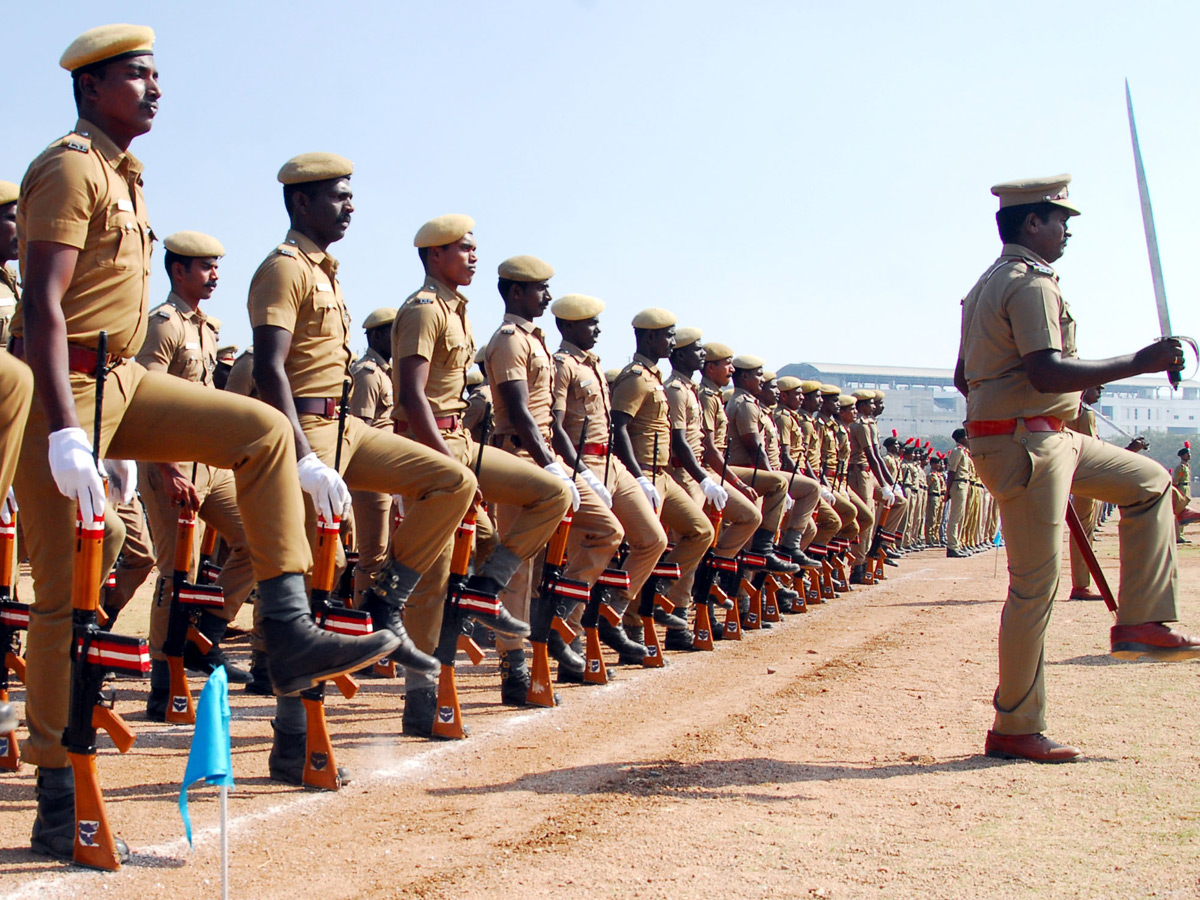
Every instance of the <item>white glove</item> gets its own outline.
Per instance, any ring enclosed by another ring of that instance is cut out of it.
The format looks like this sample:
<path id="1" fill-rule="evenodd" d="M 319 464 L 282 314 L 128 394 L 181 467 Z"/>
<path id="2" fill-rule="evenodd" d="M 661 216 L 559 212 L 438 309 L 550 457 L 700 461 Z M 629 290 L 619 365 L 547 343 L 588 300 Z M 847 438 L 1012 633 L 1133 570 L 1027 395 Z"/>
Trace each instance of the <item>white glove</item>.
<path id="1" fill-rule="evenodd" d="M 48 458 L 53 478 L 60 492 L 65 496 L 77 502 L 84 522 L 91 523 L 104 514 L 105 492 L 103 481 L 92 457 L 92 447 L 83 429 L 78 427 L 68 427 L 50 434 Z"/>
<path id="2" fill-rule="evenodd" d="M 107 498 L 113 505 L 131 504 L 136 492 L 138 470 L 135 461 L 127 460 L 103 459 L 102 463 L 108 475 Z"/>
<path id="3" fill-rule="evenodd" d="M 892 486 L 892 490 L 897 500 L 901 500 L 905 498 L 905 494 L 900 484 L 897 483 Z"/>
<path id="4" fill-rule="evenodd" d="M 651 479 L 643 475 L 636 479 L 656 512 L 661 504 L 661 497 Z"/>
<path id="5" fill-rule="evenodd" d="M 345 482 L 335 470 L 321 462 L 313 451 L 298 460 L 297 466 L 300 483 L 304 491 L 310 495 L 318 513 L 327 522 L 344 518 L 349 515 L 351 507 L 351 497 Z"/>
<path id="6" fill-rule="evenodd" d="M 795 502 L 793 498 L 789 494 L 785 494 L 785 513 L 789 512 L 793 507 Z"/>
<path id="7" fill-rule="evenodd" d="M 700 487 L 706 499 L 719 511 L 723 510 L 728 500 L 729 493 L 723 486 L 716 482 L 710 477 L 705 477 L 701 483 Z"/>
<path id="8" fill-rule="evenodd" d="M 572 510 L 577 511 L 581 502 L 581 497 L 577 486 L 576 486 L 572 477 L 561 464 L 556 461 L 544 467 L 545 471 L 564 481 L 570 489 L 572 497 Z"/>
<path id="9" fill-rule="evenodd" d="M 0 506 L 0 525 L 7 526 L 11 526 L 13 523 L 14 516 L 19 510 L 13 489 L 10 487 L 5 501 Z"/>
<path id="10" fill-rule="evenodd" d="M 611 509 L 613 505 L 613 499 L 611 493 L 596 475 L 589 468 L 585 467 L 580 472 L 581 476 L 594 493 L 598 496 L 605 506 Z"/>
<path id="11" fill-rule="evenodd" d="M 881 495 L 886 506 L 891 507 L 894 503 L 896 498 L 894 493 L 890 487 L 886 484 L 881 486 Z"/>
<path id="12" fill-rule="evenodd" d="M 403 496 L 399 494 L 392 494 L 391 496 L 399 516 L 402 517 L 405 515 L 405 505 Z"/>
<path id="13" fill-rule="evenodd" d="M 832 491 L 825 487 L 821 487 L 821 497 L 827 504 L 833 505 L 835 501 L 835 497 Z"/>

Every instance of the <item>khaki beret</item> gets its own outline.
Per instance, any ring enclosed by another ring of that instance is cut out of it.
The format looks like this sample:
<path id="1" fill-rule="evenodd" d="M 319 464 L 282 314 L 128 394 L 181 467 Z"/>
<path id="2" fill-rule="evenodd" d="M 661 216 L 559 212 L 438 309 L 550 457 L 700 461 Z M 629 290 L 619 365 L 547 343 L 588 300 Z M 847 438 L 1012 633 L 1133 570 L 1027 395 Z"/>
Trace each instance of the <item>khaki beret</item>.
<path id="1" fill-rule="evenodd" d="M 486 355 L 487 344 L 483 344 L 478 350 L 474 360 L 476 364 L 484 364 Z"/>
<path id="2" fill-rule="evenodd" d="M 839 406 L 842 408 L 846 408 L 855 406 L 857 402 L 856 398 L 850 395 L 841 394 L 838 399 Z"/>
<path id="3" fill-rule="evenodd" d="M 604 302 L 597 298 L 586 295 L 573 293 L 564 295 L 552 303 L 550 310 L 555 317 L 567 321 L 580 321 L 598 316 L 605 308 Z"/>
<path id="4" fill-rule="evenodd" d="M 336 154 L 323 152 L 312 152 L 298 155 L 287 161 L 278 172 L 277 179 L 281 184 L 289 185 L 321 181 L 349 176 L 353 173 L 353 163 L 345 157 Z"/>
<path id="5" fill-rule="evenodd" d="M 764 370 L 762 375 L 762 379 L 763 383 L 773 381 L 777 379 L 777 373 L 773 371 L 768 370 Z"/>
<path id="6" fill-rule="evenodd" d="M 784 376 L 778 379 L 778 387 L 781 392 L 793 391 L 802 386 L 803 384 L 802 380 L 795 376 Z"/>
<path id="7" fill-rule="evenodd" d="M 860 389 L 853 392 L 852 395 L 857 401 L 873 401 L 876 396 L 876 391 L 869 389 Z"/>
<path id="8" fill-rule="evenodd" d="M 165 249 L 178 255 L 192 258 L 221 257 L 225 256 L 225 249 L 218 239 L 209 235 L 195 231 L 180 231 L 167 236 L 162 243 Z"/>
<path id="9" fill-rule="evenodd" d="M 692 327 L 685 327 L 683 328 L 677 328 L 675 335 L 675 349 L 679 349 L 690 345 L 699 341 L 702 335 L 702 330 Z"/>
<path id="10" fill-rule="evenodd" d="M 372 311 L 364 321 L 362 326 L 364 330 L 369 330 L 391 324 L 395 319 L 398 313 L 397 308 L 384 307 Z"/>
<path id="11" fill-rule="evenodd" d="M 661 308 L 649 308 L 643 310 L 635 315 L 632 321 L 632 327 L 639 329 L 659 329 L 674 326 L 677 322 L 677 317 L 669 311 Z"/>
<path id="12" fill-rule="evenodd" d="M 19 199 L 19 186 L 14 183 L 6 181 L 0 181 L 0 205 L 6 205 L 14 202 Z"/>
<path id="13" fill-rule="evenodd" d="M 484 377 L 481 371 L 477 368 L 473 368 L 465 375 L 465 384 L 469 387 L 484 384 Z"/>
<path id="14" fill-rule="evenodd" d="M 616 379 L 620 375 L 621 369 L 613 368 L 605 371 L 604 374 L 605 380 L 611 385 Z"/>
<path id="15" fill-rule="evenodd" d="M 735 369 L 740 369 L 744 370 L 760 368 L 764 366 L 764 361 L 759 357 L 749 354 L 741 354 L 733 357 L 733 365 Z"/>
<path id="16" fill-rule="evenodd" d="M 123 24 L 114 24 L 93 28 L 83 33 L 70 44 L 60 58 L 60 66 L 71 73 L 92 64 L 124 56 L 151 54 L 154 40 L 154 30 L 147 26 Z"/>
<path id="17" fill-rule="evenodd" d="M 423 224 L 414 237 L 414 247 L 423 248 L 444 246 L 455 242 L 474 230 L 475 221 L 472 217 L 460 214 L 447 214 L 435 218 Z"/>
<path id="18" fill-rule="evenodd" d="M 546 281 L 553 277 L 554 273 L 553 267 L 537 257 L 526 255 L 520 255 L 504 260 L 498 267 L 498 274 L 500 278 L 513 281 L 533 283 Z"/>
<path id="19" fill-rule="evenodd" d="M 822 387 L 822 383 L 814 380 L 806 380 L 801 383 L 800 387 L 803 394 L 808 394 L 820 391 Z"/>
<path id="20" fill-rule="evenodd" d="M 1065 209 L 1072 215 L 1080 215 L 1080 210 L 1073 204 L 1068 201 L 1068 191 L 1067 186 L 1071 180 L 1070 173 L 1050 177 L 1022 179 L 1001 183 L 993 186 L 990 191 L 1000 199 L 1000 209 L 1012 206 L 1047 202 Z"/>
<path id="21" fill-rule="evenodd" d="M 713 362 L 725 359 L 731 359 L 734 355 L 733 349 L 719 342 L 712 341 L 704 345 L 706 362 Z"/>
<path id="22" fill-rule="evenodd" d="M 841 395 L 841 391 L 840 387 L 829 384 L 822 383 L 819 389 L 823 395 Z"/>
<path id="23" fill-rule="evenodd" d="M 886 396 L 885 392 L 881 390 L 875 390 L 874 394 L 876 400 L 884 400 Z"/>
<path id="24" fill-rule="evenodd" d="M 216 352 L 216 359 L 218 363 L 228 364 L 232 364 L 237 356 L 237 345 L 229 345 L 219 348 Z"/>

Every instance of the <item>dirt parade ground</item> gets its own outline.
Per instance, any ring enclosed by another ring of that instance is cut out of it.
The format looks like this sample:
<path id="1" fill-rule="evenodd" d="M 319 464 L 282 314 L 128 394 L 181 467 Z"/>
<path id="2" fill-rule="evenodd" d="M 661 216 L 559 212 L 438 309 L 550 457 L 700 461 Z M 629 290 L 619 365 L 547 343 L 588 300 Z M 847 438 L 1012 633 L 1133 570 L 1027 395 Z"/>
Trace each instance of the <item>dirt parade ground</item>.
<path id="1" fill-rule="evenodd" d="M 464 713 L 474 733 L 465 742 L 435 743 L 400 736 L 400 683 L 369 678 L 353 702 L 333 696 L 327 704 L 339 762 L 352 768 L 353 782 L 333 795 L 286 787 L 265 778 L 272 702 L 232 689 L 235 788 L 230 795 L 232 897 L 530 897 L 579 898 L 806 897 L 837 898 L 1200 897 L 1200 748 L 1193 732 L 1200 666 L 1187 663 L 1121 663 L 1108 656 L 1109 615 L 1100 602 L 1066 601 L 1069 579 L 1062 585 L 1047 644 L 1050 735 L 1081 747 L 1087 759 L 1061 767 L 991 760 L 981 754 L 996 676 L 995 637 L 1005 584 L 1003 549 L 958 561 L 935 550 L 909 556 L 884 584 L 855 591 L 711 653 L 671 654 L 666 670 L 616 668 L 607 687 L 564 686 L 560 709 L 525 711 L 500 707 L 493 654 L 480 668 L 460 667 Z M 0 895 L 11 898 L 123 896 L 140 900 L 216 897 L 220 892 L 216 789 L 201 786 L 190 793 L 196 845 L 189 853 L 176 803 L 192 729 L 144 721 L 145 684 L 120 682 L 118 707 L 139 732 L 136 748 L 123 758 L 104 740 L 99 765 L 113 826 L 135 853 L 118 874 L 95 873 L 46 861 L 27 850 L 34 805 L 30 767 L 0 777 Z M 1188 630 L 1200 630 L 1200 550 L 1185 546 L 1180 554 L 1181 618 Z M 1115 580 L 1116 526 L 1110 521 L 1095 547 Z M 243 662 L 249 649 L 241 637 L 232 647 Z M 131 614 L 122 630 L 145 624 Z"/>

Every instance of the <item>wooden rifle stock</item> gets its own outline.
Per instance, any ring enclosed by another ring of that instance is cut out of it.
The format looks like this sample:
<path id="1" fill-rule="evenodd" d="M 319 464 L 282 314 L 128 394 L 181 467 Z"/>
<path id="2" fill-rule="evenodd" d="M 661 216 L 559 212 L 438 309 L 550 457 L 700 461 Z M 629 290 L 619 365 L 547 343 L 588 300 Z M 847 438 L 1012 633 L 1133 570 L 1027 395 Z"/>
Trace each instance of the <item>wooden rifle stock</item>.
<path id="1" fill-rule="evenodd" d="M 75 808 L 74 862 L 90 867 L 114 871 L 121 867 L 108 819 L 95 763 L 97 722 L 118 739 L 118 749 L 125 753 L 131 746 L 135 737 L 117 713 L 103 704 L 102 689 L 107 660 L 100 646 L 105 635 L 96 624 L 101 583 L 104 529 L 104 508 L 85 522 L 79 510 L 72 574 L 72 607 L 71 686 L 67 725 L 63 739 L 74 774 Z M 107 332 L 98 335 L 93 442 L 93 458 L 98 464 L 107 356 Z M 121 666 L 125 671 L 149 669 L 148 649 L 144 640 L 122 639 L 132 661 Z"/>
<path id="2" fill-rule="evenodd" d="M 9 670 L 23 684 L 25 679 L 25 661 L 21 653 L 20 631 L 28 628 L 29 610 L 28 605 L 7 599 L 0 599 L 0 702 L 8 702 Z M 15 731 L 5 735 L 0 735 L 0 770 L 15 771 L 20 768 L 20 753 L 19 742 Z"/>

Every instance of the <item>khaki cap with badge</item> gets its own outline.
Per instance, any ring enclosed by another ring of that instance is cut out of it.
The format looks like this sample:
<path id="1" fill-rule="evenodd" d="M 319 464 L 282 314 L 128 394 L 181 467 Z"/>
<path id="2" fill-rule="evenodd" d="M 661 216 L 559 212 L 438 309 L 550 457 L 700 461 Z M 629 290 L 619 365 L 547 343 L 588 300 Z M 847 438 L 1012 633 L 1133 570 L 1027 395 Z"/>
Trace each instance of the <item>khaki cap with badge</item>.
<path id="1" fill-rule="evenodd" d="M 704 345 L 706 362 L 715 362 L 726 359 L 731 359 L 735 355 L 731 347 L 715 341 L 711 341 Z"/>
<path id="2" fill-rule="evenodd" d="M 814 380 L 806 380 L 801 382 L 800 387 L 802 394 L 809 394 L 821 391 L 822 387 L 822 383 Z"/>
<path id="3" fill-rule="evenodd" d="M 223 364 L 232 366 L 236 358 L 238 349 L 236 345 L 229 345 L 217 349 L 216 354 L 216 363 Z"/>
<path id="4" fill-rule="evenodd" d="M 746 370 L 758 369 L 764 367 L 764 360 L 756 356 L 749 354 L 739 354 L 733 358 L 733 365 L 735 369 Z"/>
<path id="5" fill-rule="evenodd" d="M 151 27 L 126 24 L 113 24 L 93 28 L 83 33 L 72 42 L 60 57 L 60 66 L 72 73 L 91 65 L 123 57 L 150 54 L 154 43 L 154 33 Z"/>
<path id="6" fill-rule="evenodd" d="M 803 386 L 804 382 L 796 376 L 789 375 L 778 379 L 778 387 L 781 393 L 786 392 L 793 391 Z"/>
<path id="7" fill-rule="evenodd" d="M 846 408 L 855 406 L 858 401 L 854 396 L 841 394 L 843 395 L 839 395 L 838 401 L 840 408 Z"/>
<path id="8" fill-rule="evenodd" d="M 6 181 L 0 181 L 0 206 L 6 205 L 15 202 L 19 199 L 19 186 L 14 183 Z"/>
<path id="9" fill-rule="evenodd" d="M 636 314 L 631 323 L 635 329 L 654 330 L 677 325 L 677 317 L 670 311 L 660 308 L 647 308 Z"/>
<path id="10" fill-rule="evenodd" d="M 414 237 L 414 246 L 421 249 L 448 245 L 460 240 L 467 234 L 473 232 L 475 225 L 475 221 L 472 217 L 461 214 L 447 214 L 435 218 L 423 224 Z"/>
<path id="11" fill-rule="evenodd" d="M 680 349 L 691 345 L 699 341 L 702 336 L 702 330 L 692 327 L 676 328 L 674 349 Z"/>
<path id="12" fill-rule="evenodd" d="M 209 235 L 196 231 L 179 231 L 168 236 L 163 240 L 163 245 L 166 250 L 177 255 L 192 258 L 222 258 L 225 254 L 225 249 L 219 240 Z"/>
<path id="13" fill-rule="evenodd" d="M 288 185 L 308 183 L 346 177 L 353 174 L 353 164 L 349 159 L 336 154 L 324 152 L 312 152 L 298 155 L 287 161 L 278 172 L 277 179 L 281 184 Z"/>
<path id="14" fill-rule="evenodd" d="M 765 383 L 776 380 L 777 378 L 777 373 L 773 371 L 768 370 L 764 370 L 762 374 L 762 381 Z"/>
<path id="15" fill-rule="evenodd" d="M 1068 185 L 1072 179 L 1070 173 L 1047 177 L 1020 179 L 994 185 L 991 189 L 991 193 L 999 198 L 1001 210 L 1008 207 L 1044 203 L 1049 203 L 1067 210 L 1070 215 L 1078 215 L 1082 212 L 1073 204 L 1068 201 Z"/>
<path id="16" fill-rule="evenodd" d="M 522 255 L 507 259 L 498 266 L 498 276 L 503 279 L 525 283 L 535 283 L 547 281 L 554 276 L 554 268 L 544 261 L 536 257 L 527 255 Z"/>
<path id="17" fill-rule="evenodd" d="M 819 389 L 822 395 L 841 395 L 841 389 L 837 386 L 829 384 L 821 384 Z"/>
<path id="18" fill-rule="evenodd" d="M 572 293 L 564 295 L 550 305 L 550 313 L 557 318 L 566 321 L 580 321 L 596 317 L 605 310 L 605 305 L 603 301 L 597 298 L 581 294 Z"/>

